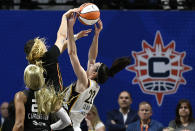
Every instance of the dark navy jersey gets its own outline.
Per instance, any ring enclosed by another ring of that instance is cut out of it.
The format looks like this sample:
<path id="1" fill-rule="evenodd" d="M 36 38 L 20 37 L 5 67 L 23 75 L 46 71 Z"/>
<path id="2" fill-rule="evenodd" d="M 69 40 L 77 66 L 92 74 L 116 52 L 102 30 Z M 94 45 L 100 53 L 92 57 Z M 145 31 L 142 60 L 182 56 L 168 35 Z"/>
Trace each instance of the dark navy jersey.
<path id="1" fill-rule="evenodd" d="M 38 114 L 38 111 L 35 97 L 34 93 L 35 91 L 28 89 L 30 90 L 25 90 L 22 92 L 26 95 L 27 99 L 27 102 L 25 104 L 25 114 L 24 127 L 24 131 L 51 131 L 50 127 L 50 123 L 49 116 L 42 114 Z"/>
<path id="2" fill-rule="evenodd" d="M 45 53 L 41 59 L 43 63 L 43 68 L 44 68 L 46 72 L 45 71 L 44 76 L 46 79 L 46 84 L 50 85 L 54 85 L 54 87 L 56 91 L 63 90 L 63 84 L 60 70 L 58 62 L 58 57 L 60 56 L 60 52 L 59 48 L 55 45 L 53 46 Z"/>

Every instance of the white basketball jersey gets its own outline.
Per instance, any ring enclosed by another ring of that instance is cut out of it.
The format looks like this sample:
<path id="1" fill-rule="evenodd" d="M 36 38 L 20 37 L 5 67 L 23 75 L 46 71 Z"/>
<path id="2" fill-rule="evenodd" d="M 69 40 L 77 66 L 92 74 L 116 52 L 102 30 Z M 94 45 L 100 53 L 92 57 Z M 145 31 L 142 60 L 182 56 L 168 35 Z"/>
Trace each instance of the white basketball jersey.
<path id="1" fill-rule="evenodd" d="M 89 78 L 90 84 L 90 86 L 85 90 L 81 93 L 79 95 L 77 99 L 73 105 L 72 106 L 70 110 L 70 114 L 69 114 L 71 119 L 73 123 L 73 127 L 80 127 L 80 124 L 85 117 L 86 115 L 90 110 L 93 104 L 95 98 L 100 88 L 100 86 L 95 82 L 97 81 L 91 80 Z"/>

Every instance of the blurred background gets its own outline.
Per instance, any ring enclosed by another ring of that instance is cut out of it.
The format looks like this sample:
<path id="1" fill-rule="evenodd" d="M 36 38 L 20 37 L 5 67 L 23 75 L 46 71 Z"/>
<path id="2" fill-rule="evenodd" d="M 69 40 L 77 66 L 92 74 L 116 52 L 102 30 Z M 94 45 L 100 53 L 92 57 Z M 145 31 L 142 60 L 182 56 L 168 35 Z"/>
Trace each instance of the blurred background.
<path id="1" fill-rule="evenodd" d="M 138 83 L 133 83 L 133 79 L 136 77 L 136 73 L 124 70 L 111 79 L 105 84 L 101 86 L 100 92 L 95 100 L 95 103 L 99 111 L 101 119 L 105 122 L 106 120 L 106 113 L 111 110 L 119 108 L 117 101 L 119 93 L 124 90 L 131 92 L 133 99 L 132 108 L 137 109 L 139 102 L 146 100 L 152 103 L 153 109 L 153 118 L 160 121 L 166 126 L 168 125 L 169 121 L 175 118 L 175 108 L 178 101 L 184 98 L 190 100 L 194 111 L 195 111 L 195 87 L 194 89 L 195 83 L 194 79 L 195 73 L 193 69 L 195 65 L 194 59 L 195 55 L 195 46 L 194 42 L 195 38 L 195 12 L 193 11 L 195 8 L 195 0 L 86 0 L 4 0 L 0 0 L 0 36 L 1 40 L 0 55 L 1 60 L 0 71 L 1 76 L 0 97 L 0 102 L 13 100 L 15 93 L 25 88 L 23 80 L 23 71 L 27 64 L 23 48 L 26 41 L 38 36 L 46 38 L 46 41 L 49 46 L 53 45 L 56 39 L 57 31 L 59 27 L 62 14 L 70 8 L 78 7 L 85 2 L 90 2 L 96 4 L 101 10 L 101 18 L 104 24 L 104 28 L 100 36 L 99 43 L 99 52 L 97 61 L 102 61 L 111 66 L 112 61 L 117 57 L 130 55 L 132 58 L 131 66 L 135 63 L 135 59 L 133 59 L 132 52 L 139 52 L 143 50 L 142 45 L 143 40 L 147 41 L 153 47 L 156 32 L 160 31 L 164 44 L 165 48 L 172 39 L 176 43 L 174 48 L 177 53 L 186 52 L 182 62 L 186 65 L 192 67 L 192 70 L 181 75 L 186 80 L 185 83 L 180 83 L 173 94 L 168 94 L 164 95 L 162 105 L 157 105 L 156 96 L 145 93 L 143 91 Z M 59 60 L 65 86 L 67 86 L 76 79 L 66 51 Z M 86 67 L 88 50 L 93 37 L 93 31 L 89 36 L 78 41 L 78 55 L 82 64 L 86 70 Z M 78 22 L 77 21 L 75 28 L 75 33 L 76 33 L 83 29 L 94 28 L 94 26 L 85 26 Z"/>
<path id="2" fill-rule="evenodd" d="M 30 9 L 30 10 L 34 9 L 53 10 L 58 10 L 62 9 L 62 10 L 71 8 L 76 7 L 77 7 L 83 3 L 88 2 L 95 3 L 100 9 L 104 9 L 108 10 L 117 9 L 125 10 L 134 9 L 162 9 L 169 10 L 173 9 L 184 10 L 191 10 L 195 9 L 195 1 L 193 0 L 0 0 L 0 9 L 18 10 L 19 9 Z"/>

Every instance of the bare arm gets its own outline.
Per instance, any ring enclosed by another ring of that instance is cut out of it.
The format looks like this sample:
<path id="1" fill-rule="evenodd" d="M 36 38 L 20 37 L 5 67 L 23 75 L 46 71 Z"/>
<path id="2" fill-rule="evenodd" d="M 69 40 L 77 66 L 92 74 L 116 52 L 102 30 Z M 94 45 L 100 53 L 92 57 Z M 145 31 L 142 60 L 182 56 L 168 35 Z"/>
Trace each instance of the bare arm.
<path id="1" fill-rule="evenodd" d="M 57 38 L 55 44 L 59 49 L 61 54 L 66 48 L 66 44 L 64 43 L 66 43 L 67 31 L 67 21 L 66 14 L 67 13 L 63 14 L 61 22 L 61 24 L 57 33 Z"/>
<path id="2" fill-rule="evenodd" d="M 91 44 L 88 55 L 88 69 L 90 65 L 90 64 L 94 64 L 96 61 L 96 60 L 98 53 L 98 43 L 99 35 L 102 29 L 103 29 L 103 25 L 101 20 L 99 20 L 98 23 L 98 28 L 95 23 L 95 32 L 92 44 Z"/>
<path id="3" fill-rule="evenodd" d="M 55 44 L 59 49 L 61 54 L 67 47 L 67 42 L 69 42 L 65 39 L 67 39 L 67 19 L 70 15 L 72 13 L 77 11 L 78 10 L 76 7 L 75 9 L 71 9 L 65 13 L 63 14 L 60 27 L 59 28 L 57 35 L 57 39 L 55 43 Z M 83 37 L 88 36 L 88 33 L 92 32 L 91 31 L 91 29 L 87 29 L 89 30 L 85 30 L 81 31 L 74 36 L 74 39 L 77 40 Z"/>
<path id="4" fill-rule="evenodd" d="M 61 22 L 59 29 L 57 33 L 57 38 L 55 44 L 59 49 L 61 54 L 67 47 L 67 43 L 66 41 L 67 35 L 67 17 L 69 17 L 71 13 L 75 12 L 75 11 L 79 9 L 74 8 L 76 9 L 71 9 L 65 13 L 63 14 Z"/>
<path id="5" fill-rule="evenodd" d="M 82 66 L 81 67 L 80 62 L 77 55 L 77 50 L 73 35 L 74 35 L 73 28 L 76 18 L 73 14 L 69 19 L 68 22 L 68 52 L 72 66 L 75 73 L 78 79 L 78 83 L 80 83 L 84 86 L 82 87 L 86 87 L 87 89 L 88 81 L 87 75 L 86 73 Z"/>
<path id="6" fill-rule="evenodd" d="M 15 117 L 16 115 L 15 119 L 15 123 L 13 129 L 13 131 L 24 131 L 24 127 L 25 111 L 24 102 L 26 101 L 26 97 L 23 92 L 18 92 L 15 96 L 14 100 L 15 106 L 15 113 L 16 113 Z"/>
<path id="7" fill-rule="evenodd" d="M 91 29 L 87 29 L 89 30 L 83 30 L 78 33 L 74 35 L 74 39 L 75 41 L 83 37 L 89 36 L 88 35 L 91 31 Z M 64 43 L 61 53 L 64 52 L 65 49 L 66 51 L 68 40 L 65 40 Z M 58 48 L 59 48 L 59 47 L 58 46 Z"/>

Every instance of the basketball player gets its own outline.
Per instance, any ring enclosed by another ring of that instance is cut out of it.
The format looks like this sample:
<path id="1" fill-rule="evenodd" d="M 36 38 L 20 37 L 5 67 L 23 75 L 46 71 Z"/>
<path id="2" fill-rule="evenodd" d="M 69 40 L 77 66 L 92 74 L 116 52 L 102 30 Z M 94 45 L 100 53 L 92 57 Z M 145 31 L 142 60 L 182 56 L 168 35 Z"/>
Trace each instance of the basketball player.
<path id="1" fill-rule="evenodd" d="M 73 127 L 75 131 L 81 131 L 80 126 L 81 121 L 85 118 L 86 115 L 90 110 L 92 106 L 94 100 L 100 88 L 101 87 L 97 84 L 99 83 L 101 84 L 105 83 L 109 76 L 114 76 L 114 74 L 118 72 L 130 64 L 130 62 L 129 58 L 122 58 L 118 59 L 115 61 L 110 69 L 104 64 L 100 62 L 96 63 L 96 59 L 98 52 L 98 41 L 99 35 L 102 29 L 103 29 L 103 25 L 101 20 L 98 21 L 98 25 L 99 26 L 95 25 L 95 32 L 94 36 L 93 41 L 89 50 L 88 59 L 88 67 L 86 72 L 80 64 L 77 54 L 77 50 L 74 39 L 73 31 L 73 27 L 75 23 L 76 18 L 74 14 L 71 14 L 68 20 L 68 52 L 73 69 L 77 77 L 77 81 L 70 86 L 69 86 L 67 91 L 66 92 L 65 101 L 69 101 L 71 103 L 66 104 L 64 108 L 68 107 L 69 113 L 69 115 L 73 123 Z"/>
<path id="2" fill-rule="evenodd" d="M 13 131 L 50 131 L 50 125 L 49 116 L 47 115 L 42 114 L 38 114 L 36 101 L 35 99 L 35 95 L 36 91 L 37 91 L 45 85 L 45 80 L 43 76 L 43 69 L 38 66 L 30 64 L 30 65 L 27 66 L 24 72 L 24 81 L 27 88 L 30 88 L 22 91 L 17 92 L 14 99 L 15 109 L 16 114 L 14 128 L 13 126 Z M 60 118 L 68 124 L 68 125 L 71 124 L 71 120 L 69 119 L 64 118 L 68 115 L 64 109 L 65 108 L 59 108 L 55 111 L 58 116 L 62 116 Z"/>
<path id="3" fill-rule="evenodd" d="M 46 79 L 46 84 L 49 85 L 53 85 L 55 89 L 55 91 L 62 91 L 63 89 L 63 87 L 61 75 L 59 68 L 58 62 L 58 58 L 63 51 L 67 48 L 67 19 L 70 15 L 72 13 L 78 11 L 78 9 L 74 8 L 76 9 L 71 9 L 65 13 L 63 14 L 60 27 L 59 28 L 57 35 L 57 38 L 55 44 L 48 50 L 47 50 L 44 39 L 36 38 L 27 42 L 24 49 L 26 54 L 26 57 L 30 64 L 35 64 L 40 66 L 44 68 L 44 76 Z M 91 29 L 90 29 L 79 32 L 77 35 L 74 36 L 74 40 L 76 40 L 80 38 L 89 35 L 87 34 L 91 32 Z M 73 131 L 72 126 L 70 126 L 66 128 L 66 131 Z M 52 116 L 52 120 L 55 121 L 56 121 L 57 118 L 54 115 L 54 119 Z M 64 126 L 60 126 L 60 130 L 63 127 L 65 127 L 65 125 L 63 124 Z M 60 119 L 61 122 L 57 122 L 59 123 L 63 123 Z M 52 126 L 50 127 L 56 127 L 54 126 L 50 125 Z"/>
<path id="4" fill-rule="evenodd" d="M 54 46 L 52 46 L 48 51 L 45 44 L 45 40 L 42 38 L 36 38 L 28 41 L 25 45 L 24 50 L 26 54 L 26 58 L 30 64 L 33 64 L 40 65 L 44 68 L 45 72 L 44 71 L 44 76 L 46 79 L 46 84 L 51 85 L 51 84 L 54 85 L 56 91 L 62 90 L 63 88 L 62 80 L 61 75 L 59 68 L 58 62 L 58 58 L 63 51 L 67 48 L 67 17 L 73 12 L 77 11 L 79 9 L 70 9 L 70 10 L 63 14 L 60 27 L 59 28 L 57 35 L 57 38 L 55 43 Z M 75 35 L 74 39 L 76 40 L 80 38 L 89 35 L 87 34 L 91 32 L 91 29 L 87 30 L 82 31 Z"/>

